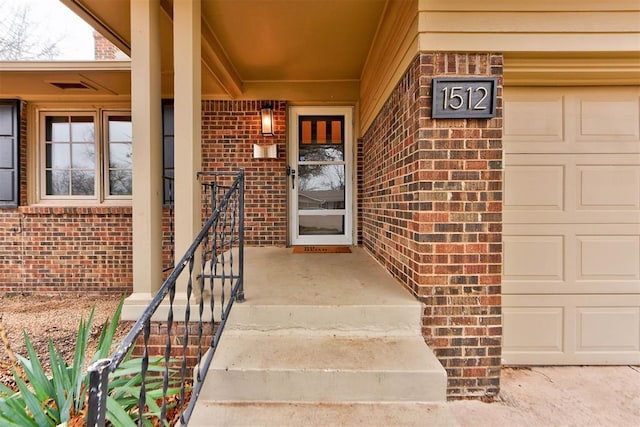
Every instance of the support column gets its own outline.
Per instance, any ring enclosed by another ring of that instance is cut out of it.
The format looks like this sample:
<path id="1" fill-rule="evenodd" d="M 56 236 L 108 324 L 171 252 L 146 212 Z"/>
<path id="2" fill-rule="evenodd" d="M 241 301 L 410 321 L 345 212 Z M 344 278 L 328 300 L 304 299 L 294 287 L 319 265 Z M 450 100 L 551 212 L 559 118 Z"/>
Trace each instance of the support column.
<path id="1" fill-rule="evenodd" d="M 173 5 L 174 65 L 174 112 L 175 148 L 174 152 L 175 168 L 175 253 L 178 260 L 184 254 L 201 228 L 201 188 L 195 176 L 201 167 L 201 0 L 174 0 Z M 182 295 L 186 286 L 184 282 L 178 282 L 178 295 Z"/>
<path id="2" fill-rule="evenodd" d="M 160 43 L 159 22 L 160 0 L 137 0 L 131 2 L 131 92 L 133 135 L 133 293 L 126 301 L 122 316 L 123 320 L 135 320 L 162 284 L 162 200 L 161 99 Z"/>

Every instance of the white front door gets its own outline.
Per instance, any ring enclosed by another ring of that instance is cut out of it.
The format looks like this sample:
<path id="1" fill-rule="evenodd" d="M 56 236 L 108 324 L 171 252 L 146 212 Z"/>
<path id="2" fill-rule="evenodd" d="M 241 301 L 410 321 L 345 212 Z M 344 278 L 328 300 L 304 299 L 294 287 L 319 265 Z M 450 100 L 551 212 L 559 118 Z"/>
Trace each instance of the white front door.
<path id="1" fill-rule="evenodd" d="M 348 245 L 352 244 L 352 144 L 353 136 L 352 107 L 291 107 L 290 112 L 289 157 L 290 225 L 290 237 L 292 245 Z"/>

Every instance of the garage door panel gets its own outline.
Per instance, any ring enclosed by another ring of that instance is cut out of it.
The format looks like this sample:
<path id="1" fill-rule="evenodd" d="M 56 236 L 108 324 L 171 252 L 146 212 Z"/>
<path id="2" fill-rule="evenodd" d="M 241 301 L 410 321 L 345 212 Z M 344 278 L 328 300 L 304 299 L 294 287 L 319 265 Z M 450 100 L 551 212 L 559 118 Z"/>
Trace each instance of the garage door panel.
<path id="1" fill-rule="evenodd" d="M 576 307 L 576 352 L 582 353 L 620 352 L 640 352 L 640 308 L 636 307 Z"/>
<path id="2" fill-rule="evenodd" d="M 565 248 L 565 235 L 503 235 L 504 255 L 503 276 L 506 281 L 533 281 L 539 284 L 547 282 L 559 283 L 564 282 Z"/>
<path id="3" fill-rule="evenodd" d="M 504 324 L 503 361 L 508 365 L 533 364 L 548 365 L 581 364 L 640 364 L 640 294 L 614 295 L 549 295 L 522 294 L 503 296 L 503 320 Z"/>
<path id="4" fill-rule="evenodd" d="M 564 211 L 564 190 L 566 186 L 564 180 L 565 174 L 564 165 L 560 164 L 551 165 L 547 164 L 532 164 L 530 165 L 513 165 L 505 171 L 505 209 L 518 210 L 538 210 Z"/>
<path id="5" fill-rule="evenodd" d="M 593 236 L 576 235 L 578 250 L 578 270 L 577 282 L 591 280 L 606 281 L 627 280 L 631 281 L 640 280 L 640 236 L 636 235 L 616 236 L 611 235 Z"/>
<path id="6" fill-rule="evenodd" d="M 593 96 L 589 94 L 578 95 L 578 100 L 580 107 L 579 117 L 580 121 L 578 129 L 580 130 L 575 141 L 586 141 L 600 143 L 613 140 L 617 141 L 624 140 L 637 141 L 640 137 L 640 115 L 638 95 L 619 93 L 616 99 L 589 99 Z"/>
<path id="7" fill-rule="evenodd" d="M 607 165 L 577 165 L 578 183 L 578 209 L 585 210 L 640 210 L 640 165 L 617 164 L 615 165 L 609 164 Z M 624 163 L 624 159 L 620 159 L 620 163 Z"/>
<path id="8" fill-rule="evenodd" d="M 510 307 L 503 310 L 504 325 L 503 330 L 504 337 L 503 348 L 511 352 L 531 352 L 549 354 L 562 354 L 564 347 L 563 327 L 564 323 L 564 307 L 526 306 L 524 307 Z M 519 332 L 523 330 L 527 330 L 527 335 Z"/>
<path id="9" fill-rule="evenodd" d="M 564 96 L 552 93 L 528 92 L 521 95 L 515 95 L 508 100 L 509 109 L 505 108 L 504 136 L 515 144 L 529 144 L 533 141 L 540 143 L 564 143 L 564 125 L 563 120 Z"/>
<path id="10" fill-rule="evenodd" d="M 640 293 L 640 224 L 504 224 L 503 231 L 504 257 L 503 262 L 503 294 L 583 294 Z"/>

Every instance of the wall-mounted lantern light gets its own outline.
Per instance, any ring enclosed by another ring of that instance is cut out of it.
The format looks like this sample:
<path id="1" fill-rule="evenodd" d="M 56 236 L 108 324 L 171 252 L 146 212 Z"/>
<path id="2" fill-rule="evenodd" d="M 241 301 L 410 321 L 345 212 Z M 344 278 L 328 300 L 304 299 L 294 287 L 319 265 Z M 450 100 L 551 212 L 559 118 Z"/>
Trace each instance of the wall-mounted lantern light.
<path id="1" fill-rule="evenodd" d="M 269 105 L 265 105 L 260 109 L 261 117 L 261 131 L 263 136 L 274 136 L 273 113 L 273 108 Z"/>

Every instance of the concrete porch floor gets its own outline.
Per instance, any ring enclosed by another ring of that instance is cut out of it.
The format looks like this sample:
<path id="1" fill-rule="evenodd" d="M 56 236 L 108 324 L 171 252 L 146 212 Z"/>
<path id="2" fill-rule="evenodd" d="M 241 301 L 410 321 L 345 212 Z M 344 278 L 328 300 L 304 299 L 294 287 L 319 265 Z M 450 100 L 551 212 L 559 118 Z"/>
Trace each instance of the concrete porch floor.
<path id="1" fill-rule="evenodd" d="M 413 297 L 395 281 L 374 258 L 361 247 L 351 247 L 352 253 L 309 253 L 293 254 L 291 248 L 267 247 L 246 247 L 245 252 L 245 297 L 252 304 L 278 305 L 283 304 L 316 305 L 359 305 L 380 304 L 389 305 L 398 304 L 402 305 L 410 301 L 417 303 Z"/>

